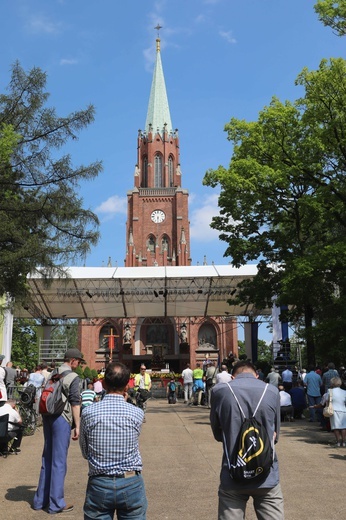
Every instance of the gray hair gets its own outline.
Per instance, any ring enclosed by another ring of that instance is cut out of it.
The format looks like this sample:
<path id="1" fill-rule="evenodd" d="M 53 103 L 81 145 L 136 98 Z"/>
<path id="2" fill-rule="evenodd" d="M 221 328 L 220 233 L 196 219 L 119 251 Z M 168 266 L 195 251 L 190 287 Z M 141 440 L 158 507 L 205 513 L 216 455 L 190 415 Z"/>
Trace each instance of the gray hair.
<path id="1" fill-rule="evenodd" d="M 330 381 L 330 386 L 331 388 L 340 387 L 342 383 L 342 381 L 340 377 L 332 377 Z"/>

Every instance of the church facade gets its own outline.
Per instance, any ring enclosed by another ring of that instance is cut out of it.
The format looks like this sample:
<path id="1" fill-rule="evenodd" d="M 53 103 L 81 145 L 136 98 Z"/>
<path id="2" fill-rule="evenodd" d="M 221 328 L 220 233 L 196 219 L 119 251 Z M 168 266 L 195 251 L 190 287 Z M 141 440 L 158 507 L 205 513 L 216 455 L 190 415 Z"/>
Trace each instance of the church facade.
<path id="1" fill-rule="evenodd" d="M 149 101 L 145 129 L 138 132 L 137 145 L 137 162 L 134 173 L 133 188 L 127 192 L 127 221 L 126 226 L 125 267 L 190 266 L 190 226 L 188 212 L 188 190 L 183 188 L 180 161 L 180 147 L 178 131 L 172 127 L 169 107 L 161 59 L 160 41 L 157 37 L 156 44 L 156 60 Z M 102 369 L 109 360 L 118 360 L 126 364 L 135 372 L 143 361 L 153 372 L 164 369 L 180 373 L 189 361 L 192 365 L 207 358 L 221 360 L 232 351 L 237 353 L 237 323 L 235 318 L 227 316 L 219 317 L 192 317 L 193 310 L 187 318 L 162 317 L 120 319 L 115 317 L 99 320 L 81 320 L 79 324 L 79 346 L 91 368 Z M 163 293 L 152 297 L 166 297 Z"/>

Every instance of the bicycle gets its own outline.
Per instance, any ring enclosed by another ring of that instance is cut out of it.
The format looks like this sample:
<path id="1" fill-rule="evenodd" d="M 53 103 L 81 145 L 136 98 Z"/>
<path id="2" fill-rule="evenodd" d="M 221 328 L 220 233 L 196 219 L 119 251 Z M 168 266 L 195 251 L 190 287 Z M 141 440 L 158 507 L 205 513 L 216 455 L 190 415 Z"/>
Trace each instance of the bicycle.
<path id="1" fill-rule="evenodd" d="M 26 436 L 30 436 L 34 434 L 36 430 L 38 417 L 34 407 L 35 403 L 36 388 L 32 385 L 28 385 L 24 390 L 19 392 L 21 397 L 17 403 L 19 413 L 22 419 L 23 435 Z"/>

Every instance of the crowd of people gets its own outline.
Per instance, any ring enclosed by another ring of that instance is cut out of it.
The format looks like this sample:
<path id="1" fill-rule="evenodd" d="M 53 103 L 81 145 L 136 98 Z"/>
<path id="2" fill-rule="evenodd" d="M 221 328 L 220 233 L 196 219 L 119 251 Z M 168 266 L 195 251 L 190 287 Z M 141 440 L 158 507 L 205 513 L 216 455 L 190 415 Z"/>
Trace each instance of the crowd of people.
<path id="1" fill-rule="evenodd" d="M 301 371 L 286 365 L 281 372 L 274 366 L 267 375 L 248 360 L 233 360 L 231 367 L 225 361 L 220 365 L 207 358 L 204 363 L 197 363 L 193 370 L 188 363 L 182 374 L 185 403 L 209 407 L 211 427 L 216 440 L 225 444 L 219 492 L 219 518 L 228 518 L 231 511 L 232 518 L 243 518 L 248 498 L 252 495 L 257 514 L 264 518 L 283 518 L 283 500 L 275 451 L 282 421 L 305 419 L 312 422 L 318 421 L 322 428 L 333 431 L 337 447 L 346 447 L 346 373 L 343 367 L 337 370 L 332 362 L 322 369 L 313 366 Z M 139 437 L 145 418 L 145 410 L 133 405 L 130 388 L 130 370 L 122 363 L 110 363 L 101 378 L 87 381 L 86 388 L 81 392 L 81 382 L 75 370 L 83 361 L 83 356 L 77 348 L 66 350 L 63 364 L 55 370 L 62 376 L 64 389 L 67 399 L 63 414 L 55 416 L 42 415 L 44 440 L 41 469 L 32 509 L 56 513 L 73 511 L 73 505 L 66 502 L 64 496 L 64 484 L 70 440 L 79 441 L 82 454 L 89 462 L 89 478 L 84 505 L 84 518 L 88 520 L 98 515 L 118 516 L 145 519 L 147 502 L 142 474 L 142 464 L 139 448 Z M 271 442 L 273 453 L 273 464 L 264 477 L 241 485 L 230 477 L 230 457 L 236 448 L 236 438 L 243 420 L 243 409 L 260 421 Z M 11 450 L 20 452 L 21 436 L 21 419 L 14 400 L 7 396 L 7 385 L 14 385 L 19 376 L 7 378 L 10 372 L 0 366 L 0 416 L 8 413 Z M 38 396 L 54 368 L 40 365 L 28 376 L 26 382 L 35 386 Z M 133 378 L 133 391 L 150 393 L 152 382 L 145 365 L 141 365 L 139 373 Z M 168 403 L 175 403 L 177 386 L 173 376 L 167 386 Z M 334 411 L 329 419 L 323 415 L 323 410 L 331 402 Z M 122 498 L 130 494 L 132 498 L 130 502 Z M 100 503 L 100 495 L 107 498 Z"/>

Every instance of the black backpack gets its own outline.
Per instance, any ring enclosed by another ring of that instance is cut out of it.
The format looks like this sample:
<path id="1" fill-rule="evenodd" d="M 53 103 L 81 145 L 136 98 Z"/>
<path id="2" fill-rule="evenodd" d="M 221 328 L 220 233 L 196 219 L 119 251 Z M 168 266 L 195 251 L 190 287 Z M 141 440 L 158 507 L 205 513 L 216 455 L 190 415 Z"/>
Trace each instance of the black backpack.
<path id="1" fill-rule="evenodd" d="M 273 463 L 274 455 L 273 445 L 269 438 L 267 431 L 261 423 L 254 418 L 268 387 L 267 383 L 258 404 L 251 418 L 246 418 L 237 397 L 230 385 L 228 385 L 238 405 L 244 420 L 242 424 L 232 454 L 228 451 L 225 436 L 223 444 L 231 478 L 239 482 L 243 482 L 251 480 L 264 480 L 269 473 Z"/>
<path id="2" fill-rule="evenodd" d="M 24 388 L 24 390 L 19 392 L 20 394 L 20 402 L 25 405 L 32 405 L 35 401 L 36 391 L 36 387 L 32 384 L 30 384 Z"/>

